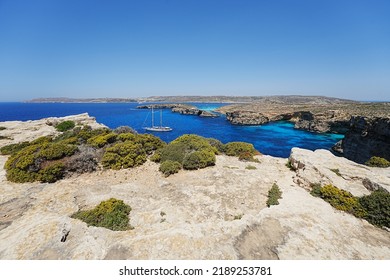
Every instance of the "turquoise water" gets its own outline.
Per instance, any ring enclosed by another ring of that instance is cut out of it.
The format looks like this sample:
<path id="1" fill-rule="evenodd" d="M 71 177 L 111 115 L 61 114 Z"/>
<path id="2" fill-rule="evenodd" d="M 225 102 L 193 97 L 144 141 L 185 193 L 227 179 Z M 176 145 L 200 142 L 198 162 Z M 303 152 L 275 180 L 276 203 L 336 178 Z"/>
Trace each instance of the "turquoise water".
<path id="1" fill-rule="evenodd" d="M 196 116 L 176 114 L 167 109 L 163 111 L 163 125 L 173 127 L 173 132 L 155 132 L 153 134 L 168 142 L 183 134 L 193 133 L 206 137 L 212 137 L 218 139 L 224 143 L 234 141 L 243 141 L 252 143 L 261 153 L 274 156 L 283 157 L 288 157 L 292 147 L 299 147 L 313 150 L 321 148 L 324 149 L 329 149 L 338 141 L 343 138 L 343 135 L 331 134 L 318 134 L 294 129 L 293 123 L 285 122 L 277 122 L 259 126 L 236 126 L 232 125 L 222 116 L 215 118 L 203 118 Z M 19 120 L 34 120 L 54 116 L 58 117 L 88 112 L 90 116 L 94 116 L 98 122 L 106 125 L 111 128 L 126 125 L 132 127 L 141 133 L 144 133 L 143 127 L 151 125 L 151 115 L 149 110 L 141 109 L 136 109 L 137 103 L 105 103 L 101 104 L 85 103 L 0 103 L 0 121 Z M 205 110 L 213 110 L 225 104 L 207 103 L 194 104 Z M 160 116 L 156 115 L 156 122 Z"/>

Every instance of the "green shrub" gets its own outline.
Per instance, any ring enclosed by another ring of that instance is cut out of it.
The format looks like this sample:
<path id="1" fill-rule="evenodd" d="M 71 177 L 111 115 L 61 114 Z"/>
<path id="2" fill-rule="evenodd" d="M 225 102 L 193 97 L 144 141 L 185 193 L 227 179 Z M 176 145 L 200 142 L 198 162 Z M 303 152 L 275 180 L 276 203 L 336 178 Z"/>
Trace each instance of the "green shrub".
<path id="1" fill-rule="evenodd" d="M 79 139 L 81 143 L 85 143 L 91 138 L 97 136 L 101 136 L 110 133 L 110 130 L 106 128 L 92 129 L 92 128 L 88 126 L 84 126 L 83 128 L 79 130 L 76 128 L 74 129 L 75 133 L 75 134 Z"/>
<path id="2" fill-rule="evenodd" d="M 75 126 L 75 122 L 70 120 L 66 121 L 63 121 L 56 125 L 55 127 L 58 131 L 63 132 L 74 128 Z"/>
<path id="3" fill-rule="evenodd" d="M 17 152 L 31 144 L 28 142 L 22 142 L 20 143 L 7 145 L 0 148 L 0 153 L 3 155 L 9 155 L 17 153 Z"/>
<path id="4" fill-rule="evenodd" d="M 101 148 L 108 144 L 116 142 L 117 136 L 116 134 L 111 132 L 106 134 L 98 135 L 92 137 L 87 140 L 87 143 L 93 147 L 97 148 Z"/>
<path id="5" fill-rule="evenodd" d="M 310 186 L 312 189 L 310 193 L 312 195 L 316 197 L 321 197 L 321 188 L 322 188 L 320 183 L 313 183 L 311 184 L 310 185 Z"/>
<path id="6" fill-rule="evenodd" d="M 113 132 L 117 134 L 125 134 L 129 133 L 133 134 L 137 134 L 137 131 L 132 128 L 128 126 L 120 126 L 120 127 L 115 128 Z"/>
<path id="7" fill-rule="evenodd" d="M 245 167 L 245 169 L 250 170 L 256 170 L 257 168 L 256 167 L 252 165 L 249 165 Z"/>
<path id="8" fill-rule="evenodd" d="M 136 137 L 136 135 L 132 133 L 120 133 L 122 134 L 118 134 L 117 139 L 123 142 L 128 141 L 134 141 Z"/>
<path id="9" fill-rule="evenodd" d="M 44 136 L 40 137 L 36 139 L 29 143 L 32 145 L 39 144 L 39 145 L 42 144 L 51 142 L 54 140 L 49 136 Z"/>
<path id="10" fill-rule="evenodd" d="M 38 177 L 41 182 L 53 183 L 63 178 L 64 174 L 64 164 L 62 163 L 54 163 L 40 170 L 38 174 Z"/>
<path id="11" fill-rule="evenodd" d="M 149 134 L 137 134 L 135 138 L 134 142 L 137 143 L 141 144 L 143 148 L 147 154 L 151 154 L 152 152 L 165 146 L 167 144 L 159 138 L 153 135 Z"/>
<path id="12" fill-rule="evenodd" d="M 336 174 L 336 175 L 341 177 L 342 176 L 339 170 L 340 169 L 329 169 Z"/>
<path id="13" fill-rule="evenodd" d="M 220 154 L 224 153 L 225 149 L 223 148 L 225 148 L 224 144 L 220 141 L 216 139 L 212 138 L 206 138 L 207 141 L 211 146 L 215 148 L 217 152 L 216 154 Z"/>
<path id="14" fill-rule="evenodd" d="M 379 189 L 374 191 L 369 195 L 364 196 L 358 199 L 365 212 L 364 218 L 371 223 L 380 227 L 384 226 L 390 228 L 390 194 L 387 190 L 383 189 Z"/>
<path id="15" fill-rule="evenodd" d="M 7 169 L 6 176 L 7 180 L 17 183 L 24 183 L 37 181 L 39 178 L 38 173 L 24 170 L 17 168 L 9 168 L 11 169 Z"/>
<path id="16" fill-rule="evenodd" d="M 367 166 L 374 167 L 381 167 L 383 168 L 390 167 L 390 162 L 387 160 L 383 158 L 379 157 L 373 156 L 365 163 Z"/>
<path id="17" fill-rule="evenodd" d="M 189 153 L 184 157 L 183 162 L 183 168 L 189 170 L 194 170 L 202 168 L 209 166 L 215 165 L 216 158 L 215 157 L 215 153 L 210 149 L 203 149 L 203 150 L 190 153 Z"/>
<path id="18" fill-rule="evenodd" d="M 179 143 L 184 144 L 187 150 L 192 151 L 198 151 L 203 149 L 212 147 L 206 138 L 193 134 L 185 134 L 172 141 L 171 144 L 174 144 Z M 216 151 L 217 153 L 216 148 L 212 149 Z"/>
<path id="19" fill-rule="evenodd" d="M 241 142 L 232 142 L 225 144 L 224 148 L 225 152 L 226 155 L 231 156 L 240 156 L 240 154 L 247 153 L 253 156 L 254 155 L 256 154 L 256 151 L 253 145 L 249 143 Z"/>
<path id="20" fill-rule="evenodd" d="M 93 209 L 89 210 L 81 211 L 77 212 L 70 217 L 74 218 L 79 219 L 88 224 L 88 226 L 104 227 L 116 231 L 122 231 L 126 230 L 131 229 L 129 222 L 129 214 L 131 210 L 131 207 L 125 204 L 122 200 L 118 200 L 114 198 L 102 202 Z"/>
<path id="21" fill-rule="evenodd" d="M 151 161 L 158 163 L 161 161 L 161 155 L 160 151 L 155 151 L 155 152 L 150 158 Z"/>
<path id="22" fill-rule="evenodd" d="M 167 177 L 172 174 L 177 173 L 182 167 L 180 163 L 175 161 L 168 160 L 166 161 L 165 161 L 160 165 L 159 170 L 160 171 Z"/>
<path id="23" fill-rule="evenodd" d="M 50 143 L 42 145 L 39 152 L 38 156 L 43 158 L 47 160 L 52 160 L 64 158 L 64 157 L 73 155 L 77 150 L 77 146 L 69 144 L 64 144 L 61 142 L 57 143 Z"/>
<path id="24" fill-rule="evenodd" d="M 320 190 L 320 197 L 329 203 L 335 208 L 349 213 L 354 215 L 357 217 L 364 217 L 365 213 L 364 209 L 361 206 L 358 198 L 353 196 L 350 192 L 340 189 L 330 184 L 323 186 Z"/>
<path id="25" fill-rule="evenodd" d="M 186 145 L 185 143 L 173 143 L 171 142 L 163 148 L 159 150 L 160 156 L 160 161 L 163 162 L 167 160 L 176 161 L 182 163 L 186 154 L 190 151 Z"/>
<path id="26" fill-rule="evenodd" d="M 6 127 L 2 127 L 1 125 L 0 130 L 1 131 L 7 129 Z"/>
<path id="27" fill-rule="evenodd" d="M 118 143 L 111 147 L 107 148 L 102 158 L 102 165 L 106 168 L 116 169 L 127 168 L 136 166 L 141 165 L 146 161 L 146 154 L 141 144 L 138 144 L 130 142 L 125 142 L 121 143 Z"/>
<path id="28" fill-rule="evenodd" d="M 268 193 L 268 198 L 266 203 L 268 208 L 269 207 L 272 205 L 278 205 L 279 203 L 279 201 L 278 201 L 282 196 L 282 192 L 279 187 L 276 183 L 274 183 Z"/>

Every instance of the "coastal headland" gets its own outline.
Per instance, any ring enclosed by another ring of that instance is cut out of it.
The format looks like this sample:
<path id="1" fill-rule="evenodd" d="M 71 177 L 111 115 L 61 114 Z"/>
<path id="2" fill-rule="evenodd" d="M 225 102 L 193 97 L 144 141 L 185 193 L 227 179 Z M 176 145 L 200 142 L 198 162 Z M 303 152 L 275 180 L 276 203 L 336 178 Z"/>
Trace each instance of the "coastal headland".
<path id="1" fill-rule="evenodd" d="M 159 170 L 159 164 L 147 159 L 141 166 L 116 170 L 99 167 L 95 171 L 66 177 L 53 183 L 32 182 L 28 183 L 14 183 L 9 181 L 4 166 L 10 156 L 0 155 L 0 259 L 390 259 L 390 233 L 386 227 L 375 226 L 364 219 L 334 208 L 323 199 L 312 194 L 313 185 L 332 185 L 359 198 L 380 189 L 390 191 L 390 168 L 369 167 L 334 155 L 329 151 L 323 150 L 310 151 L 293 147 L 289 159 L 255 154 L 253 162 L 222 154 L 216 155 L 216 165 L 196 170 L 183 170 L 166 178 Z M 62 118 L 52 118 L 26 122 L 0 122 L 1 132 L 0 147 L 25 141 L 32 141 L 43 136 L 61 137 L 62 133 L 55 129 L 55 125 L 64 121 L 74 121 L 78 126 L 86 125 L 96 128 L 105 128 L 88 115 L 84 114 Z M 113 231 L 106 228 L 91 226 L 70 216 L 80 210 L 91 209 L 101 202 L 111 198 L 123 200 L 132 209 L 129 216 L 132 228 L 124 231 Z M 267 207 L 269 192 L 274 184 L 280 188 L 281 195 L 278 204 Z M 64 229 L 67 233 L 63 243 Z"/>

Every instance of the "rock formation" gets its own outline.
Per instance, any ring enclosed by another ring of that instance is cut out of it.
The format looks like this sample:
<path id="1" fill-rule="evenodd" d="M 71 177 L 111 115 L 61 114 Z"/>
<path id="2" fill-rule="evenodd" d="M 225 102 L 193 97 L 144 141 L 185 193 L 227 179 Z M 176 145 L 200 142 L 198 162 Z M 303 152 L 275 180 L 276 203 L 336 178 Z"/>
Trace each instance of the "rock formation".
<path id="1" fill-rule="evenodd" d="M 390 118 L 372 118 L 362 117 L 352 117 L 349 124 L 349 129 L 341 143 L 341 149 L 335 150 L 339 152 L 345 157 L 359 163 L 364 163 L 373 156 L 378 156 L 390 160 Z"/>
<path id="2" fill-rule="evenodd" d="M 172 109 L 172 112 L 178 113 L 186 115 L 196 115 L 202 117 L 217 117 L 218 115 L 214 113 L 204 110 L 199 109 L 195 106 L 184 104 L 151 104 L 147 105 L 141 105 L 136 107 L 139 109 L 152 109 L 150 108 L 159 109 Z"/>

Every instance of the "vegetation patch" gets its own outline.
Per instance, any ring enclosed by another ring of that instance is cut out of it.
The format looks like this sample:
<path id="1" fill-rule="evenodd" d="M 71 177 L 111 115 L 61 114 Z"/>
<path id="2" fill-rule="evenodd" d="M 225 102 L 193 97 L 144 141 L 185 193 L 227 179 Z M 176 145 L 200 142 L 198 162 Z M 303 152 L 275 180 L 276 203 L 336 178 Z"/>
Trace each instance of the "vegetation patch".
<path id="1" fill-rule="evenodd" d="M 245 169 L 250 170 L 256 170 L 257 168 L 255 166 L 251 165 L 247 165 L 245 168 Z"/>
<path id="2" fill-rule="evenodd" d="M 282 192 L 279 187 L 276 183 L 274 183 L 268 193 L 268 198 L 266 203 L 268 208 L 269 207 L 272 205 L 278 205 L 279 203 L 279 201 L 278 201 L 282 196 Z"/>
<path id="3" fill-rule="evenodd" d="M 203 168 L 210 166 L 215 165 L 216 158 L 215 156 L 218 152 L 217 148 L 212 146 L 206 138 L 196 135 L 187 134 L 180 137 L 171 142 L 159 150 L 153 156 L 153 160 L 157 162 L 158 160 L 161 164 L 166 161 L 170 161 L 179 163 L 185 169 L 189 170 L 193 170 Z"/>
<path id="4" fill-rule="evenodd" d="M 167 177 L 173 174 L 178 173 L 181 168 L 182 170 L 182 165 L 178 162 L 169 160 L 162 162 L 159 168 L 159 172 L 160 171 Z"/>
<path id="5" fill-rule="evenodd" d="M 138 166 L 143 164 L 146 160 L 146 153 L 141 144 L 133 143 L 135 142 L 128 142 L 118 143 L 111 147 L 107 148 L 102 158 L 102 165 L 106 168 L 115 169 L 117 170 L 123 168 L 128 168 Z"/>
<path id="6" fill-rule="evenodd" d="M 257 152 L 252 144 L 243 142 L 231 142 L 224 145 L 224 153 L 229 156 L 238 156 L 246 154 L 253 157 L 255 155 L 259 153 Z"/>
<path id="7" fill-rule="evenodd" d="M 322 198 L 329 203 L 335 208 L 349 213 L 359 218 L 363 218 L 372 224 L 381 227 L 390 227 L 390 193 L 386 190 L 382 188 L 374 191 L 370 194 L 359 198 L 354 196 L 349 192 L 339 189 L 332 185 L 326 185 L 322 187 L 317 184 L 313 184 L 311 194 Z"/>
<path id="8" fill-rule="evenodd" d="M 73 129 L 75 126 L 75 122 L 73 121 L 69 120 L 67 121 L 63 121 L 56 125 L 55 127 L 58 131 L 63 132 Z"/>
<path id="9" fill-rule="evenodd" d="M 0 126 L 0 131 L 5 130 L 8 128 Z"/>
<path id="10" fill-rule="evenodd" d="M 386 190 L 382 188 L 374 191 L 369 195 L 358 198 L 361 205 L 365 210 L 365 214 L 364 218 L 369 222 L 377 226 L 390 228 L 390 193 Z"/>
<path id="11" fill-rule="evenodd" d="M 28 142 L 22 142 L 20 143 L 7 145 L 0 148 L 0 153 L 3 155 L 10 155 L 15 153 L 26 147 L 31 144 Z"/>
<path id="12" fill-rule="evenodd" d="M 383 168 L 390 167 L 390 162 L 387 160 L 383 158 L 375 156 L 373 156 L 364 164 L 371 167 L 381 167 Z"/>
<path id="13" fill-rule="evenodd" d="M 291 171 L 295 171 L 298 169 L 296 168 L 292 165 L 292 164 L 291 160 L 289 158 L 286 164 L 286 168 L 287 166 Z"/>
<path id="14" fill-rule="evenodd" d="M 340 169 L 329 169 L 336 174 L 336 175 L 341 177 L 342 176 L 339 170 Z"/>
<path id="15" fill-rule="evenodd" d="M 88 224 L 88 226 L 103 227 L 116 231 L 122 231 L 131 229 L 131 226 L 129 224 L 129 214 L 131 210 L 130 206 L 125 204 L 122 200 L 120 200 L 113 198 L 108 199 L 110 200 L 103 201 L 98 205 L 94 209 L 90 210 L 79 211 L 72 215 L 71 218 L 79 219 Z"/>

